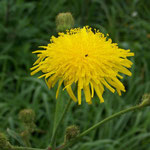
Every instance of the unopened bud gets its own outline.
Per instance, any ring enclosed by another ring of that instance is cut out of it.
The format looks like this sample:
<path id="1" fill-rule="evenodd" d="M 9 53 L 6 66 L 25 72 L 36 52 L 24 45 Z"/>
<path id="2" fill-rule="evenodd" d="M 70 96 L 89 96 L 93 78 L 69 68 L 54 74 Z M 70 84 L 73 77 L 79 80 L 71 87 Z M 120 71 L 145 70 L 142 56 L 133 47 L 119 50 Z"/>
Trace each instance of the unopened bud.
<path id="1" fill-rule="evenodd" d="M 150 106 L 150 94 L 144 94 L 142 97 L 142 101 L 140 105 L 141 107 Z"/>
<path id="2" fill-rule="evenodd" d="M 63 32 L 67 30 L 72 28 L 74 25 L 74 20 L 71 13 L 69 12 L 65 12 L 67 13 L 59 13 L 56 18 L 56 24 L 58 33 L 59 32 Z"/>
<path id="3" fill-rule="evenodd" d="M 25 110 L 21 110 L 19 114 L 19 118 L 22 122 L 26 124 L 31 123 L 35 121 L 35 112 L 31 109 L 23 109 Z"/>
<path id="4" fill-rule="evenodd" d="M 7 138 L 4 134 L 0 133 L 0 150 L 12 150 L 13 149 L 11 144 L 9 142 Z"/>
<path id="5" fill-rule="evenodd" d="M 78 127 L 74 125 L 67 127 L 65 137 L 65 142 L 69 141 L 75 138 L 75 136 L 76 138 L 78 134 L 79 136 L 80 130 L 79 132 L 79 127 Z"/>

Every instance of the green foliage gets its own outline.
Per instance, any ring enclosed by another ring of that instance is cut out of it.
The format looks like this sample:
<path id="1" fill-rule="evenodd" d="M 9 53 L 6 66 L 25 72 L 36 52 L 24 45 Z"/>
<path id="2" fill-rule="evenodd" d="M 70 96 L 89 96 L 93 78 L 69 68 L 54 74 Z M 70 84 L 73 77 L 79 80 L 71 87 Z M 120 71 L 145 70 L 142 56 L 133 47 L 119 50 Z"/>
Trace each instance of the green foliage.
<path id="1" fill-rule="evenodd" d="M 119 43 L 119 46 L 126 49 L 130 49 L 135 53 L 135 57 L 132 60 L 134 64 L 131 70 L 133 74 L 131 77 L 125 77 L 123 81 L 126 87 L 127 92 L 120 97 L 116 94 L 113 94 L 106 90 L 104 97 L 106 103 L 100 104 L 97 97 L 95 96 L 92 105 L 84 104 L 80 106 L 73 104 L 58 132 L 57 141 L 57 145 L 62 144 L 66 126 L 73 124 L 78 125 L 82 131 L 108 116 L 126 107 L 137 104 L 141 102 L 141 98 L 144 93 L 150 93 L 150 54 L 149 50 L 150 40 L 150 8 L 150 1 L 146 0 L 61 0 L 39 0 L 1 0 L 0 3 L 0 85 L 0 130 L 6 131 L 7 128 L 10 128 L 18 133 L 20 132 L 20 123 L 18 119 L 18 114 L 21 109 L 33 109 L 36 114 L 36 120 L 37 130 L 33 134 L 31 141 L 32 146 L 44 148 L 50 143 L 50 139 L 52 132 L 56 100 L 55 97 L 56 87 L 50 91 L 46 85 L 44 80 L 33 77 L 30 76 L 30 68 L 35 59 L 32 51 L 38 49 L 38 46 L 47 44 L 51 35 L 56 35 L 55 17 L 61 12 L 71 12 L 75 20 L 75 26 L 77 27 L 87 25 L 97 28 L 104 33 L 108 33 L 113 40 L 115 42 Z M 130 113 L 125 115 L 106 124 L 102 127 L 92 132 L 72 148 L 74 150 L 123 150 L 127 148 L 129 150 L 148 150 L 150 146 L 150 115 L 149 108 L 145 108 L 142 112 Z M 59 100 L 66 102 L 67 103 L 68 96 L 64 90 Z M 18 144 L 17 140 L 11 140 L 11 143 Z"/>
<path id="2" fill-rule="evenodd" d="M 0 133 L 0 149 L 3 150 L 12 150 L 12 146 L 11 145 L 8 141 L 6 136 L 2 133 Z"/>

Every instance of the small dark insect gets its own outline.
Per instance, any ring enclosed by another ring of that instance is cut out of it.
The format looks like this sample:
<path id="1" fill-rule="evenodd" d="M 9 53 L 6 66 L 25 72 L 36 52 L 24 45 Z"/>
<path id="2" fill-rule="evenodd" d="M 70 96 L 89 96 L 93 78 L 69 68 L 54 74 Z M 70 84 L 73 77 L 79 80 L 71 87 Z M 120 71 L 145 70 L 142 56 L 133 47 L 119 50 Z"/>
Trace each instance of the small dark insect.
<path id="1" fill-rule="evenodd" d="M 87 54 L 84 56 L 87 57 L 89 55 Z"/>

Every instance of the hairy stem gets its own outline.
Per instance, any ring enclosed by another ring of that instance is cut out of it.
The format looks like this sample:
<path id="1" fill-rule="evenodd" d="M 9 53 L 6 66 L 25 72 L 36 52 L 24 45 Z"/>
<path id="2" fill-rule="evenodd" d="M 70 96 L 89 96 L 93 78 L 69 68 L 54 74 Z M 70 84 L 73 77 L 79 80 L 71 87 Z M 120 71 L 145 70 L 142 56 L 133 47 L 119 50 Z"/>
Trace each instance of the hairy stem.
<path id="1" fill-rule="evenodd" d="M 77 143 L 81 138 L 89 133 L 95 129 L 99 127 L 105 123 L 113 119 L 122 115 L 123 114 L 136 110 L 141 108 L 144 106 L 138 105 L 136 106 L 135 106 L 125 109 L 110 116 L 99 122 L 91 127 L 80 134 L 73 140 L 64 145 L 64 147 L 60 150 L 65 150 L 69 147 L 75 143 Z"/>
<path id="2" fill-rule="evenodd" d="M 27 147 L 13 147 L 13 149 L 11 150 L 47 150 L 45 149 L 33 148 Z"/>
<path id="3" fill-rule="evenodd" d="M 68 103 L 65 108 L 62 115 L 55 128 L 53 132 L 52 139 L 51 140 L 51 144 L 52 150 L 55 150 L 56 146 L 55 145 L 55 140 L 57 132 L 58 129 L 61 124 L 61 123 L 63 120 L 67 112 L 72 101 L 71 98 L 70 98 Z"/>

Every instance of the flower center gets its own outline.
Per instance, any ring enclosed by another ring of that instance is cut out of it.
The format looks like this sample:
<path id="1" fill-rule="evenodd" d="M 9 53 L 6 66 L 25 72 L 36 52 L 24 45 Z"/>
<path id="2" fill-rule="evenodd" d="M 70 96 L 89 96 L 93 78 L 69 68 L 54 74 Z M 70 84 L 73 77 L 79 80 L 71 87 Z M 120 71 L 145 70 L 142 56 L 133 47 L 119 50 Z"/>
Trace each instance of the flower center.
<path id="1" fill-rule="evenodd" d="M 87 57 L 89 55 L 87 54 L 84 56 Z"/>

